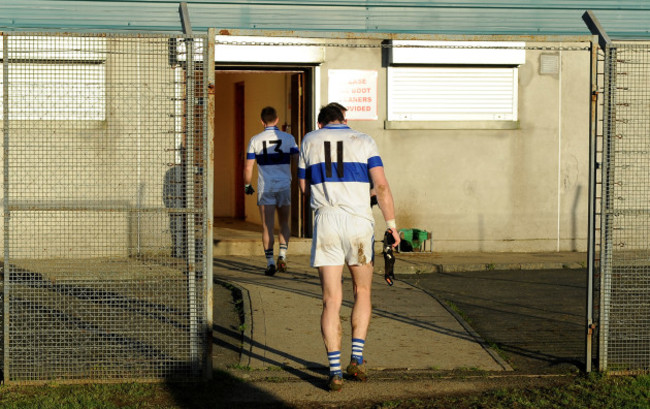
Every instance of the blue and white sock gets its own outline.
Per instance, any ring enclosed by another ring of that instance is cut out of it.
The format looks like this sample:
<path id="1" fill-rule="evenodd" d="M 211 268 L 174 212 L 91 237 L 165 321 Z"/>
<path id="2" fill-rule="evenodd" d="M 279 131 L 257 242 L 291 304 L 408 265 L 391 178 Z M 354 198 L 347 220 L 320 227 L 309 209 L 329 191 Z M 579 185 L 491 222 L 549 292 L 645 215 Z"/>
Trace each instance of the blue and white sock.
<path id="1" fill-rule="evenodd" d="M 365 343 L 366 342 L 362 339 L 354 338 L 352 340 L 352 354 L 351 359 L 355 361 L 359 365 L 363 364 L 363 351 Z"/>
<path id="2" fill-rule="evenodd" d="M 330 376 L 339 375 L 337 376 L 342 376 L 341 361 L 341 352 L 339 351 L 327 352 L 330 372 Z"/>
<path id="3" fill-rule="evenodd" d="M 272 249 L 264 250 L 264 251 L 267 262 L 267 266 L 274 265 L 275 263 L 273 259 L 273 249 L 271 248 Z"/>
<path id="4" fill-rule="evenodd" d="M 280 244 L 279 247 L 279 257 L 285 259 L 286 259 L 286 255 L 288 247 L 288 244 Z"/>

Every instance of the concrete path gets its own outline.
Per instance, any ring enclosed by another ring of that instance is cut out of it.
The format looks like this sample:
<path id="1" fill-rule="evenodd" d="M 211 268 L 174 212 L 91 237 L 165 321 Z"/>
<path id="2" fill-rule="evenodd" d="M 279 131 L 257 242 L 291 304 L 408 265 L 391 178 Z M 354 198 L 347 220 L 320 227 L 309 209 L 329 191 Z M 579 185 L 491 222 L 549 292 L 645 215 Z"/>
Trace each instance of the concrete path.
<path id="1" fill-rule="evenodd" d="M 327 368 L 326 356 L 320 332 L 321 294 L 317 271 L 309 266 L 309 258 L 305 255 L 289 256 L 289 272 L 271 277 L 263 275 L 264 257 L 236 256 L 216 256 L 214 260 L 214 278 L 242 288 L 244 294 L 245 338 L 240 364 L 245 367 L 258 368 L 316 369 L 320 372 Z M 511 370 L 456 314 L 427 293 L 398 280 L 392 288 L 383 281 L 383 272 L 378 267 L 373 281 L 373 314 L 364 355 L 370 368 L 376 370 L 415 369 L 476 369 L 490 371 Z M 346 362 L 350 354 L 350 330 L 349 319 L 352 303 L 351 278 L 346 268 L 344 276 L 343 336 L 342 356 Z M 416 263 L 398 259 L 397 276 L 400 268 L 407 269 L 431 267 L 431 260 L 421 259 Z"/>

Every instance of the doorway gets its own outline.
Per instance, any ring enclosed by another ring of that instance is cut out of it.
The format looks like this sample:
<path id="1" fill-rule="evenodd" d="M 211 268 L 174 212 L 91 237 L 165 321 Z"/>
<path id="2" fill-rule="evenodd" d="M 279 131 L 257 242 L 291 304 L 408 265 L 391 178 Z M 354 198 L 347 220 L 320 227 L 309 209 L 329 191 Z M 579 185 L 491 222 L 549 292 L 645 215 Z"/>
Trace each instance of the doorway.
<path id="1" fill-rule="evenodd" d="M 243 167 L 250 138 L 263 130 L 259 115 L 264 106 L 274 106 L 280 119 L 278 125 L 280 129 L 293 135 L 299 146 L 305 133 L 310 131 L 312 120 L 311 91 L 312 67 L 276 67 L 272 68 L 246 67 L 217 67 L 215 71 L 214 178 L 214 218 L 221 221 L 232 219 L 237 226 L 262 225 L 256 202 L 256 195 L 246 196 L 243 190 Z M 293 237 L 311 237 L 311 213 L 305 210 L 305 199 L 299 190 L 298 183 L 292 183 L 292 196 L 291 231 Z M 253 186 L 257 185 L 257 165 L 253 175 Z"/>

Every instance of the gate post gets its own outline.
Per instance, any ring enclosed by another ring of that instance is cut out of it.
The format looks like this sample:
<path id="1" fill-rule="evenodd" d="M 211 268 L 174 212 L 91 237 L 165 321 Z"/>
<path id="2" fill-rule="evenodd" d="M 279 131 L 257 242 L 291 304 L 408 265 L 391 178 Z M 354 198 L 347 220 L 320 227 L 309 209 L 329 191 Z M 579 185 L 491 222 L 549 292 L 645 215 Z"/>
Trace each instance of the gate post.
<path id="1" fill-rule="evenodd" d="M 593 301 L 595 261 L 595 252 L 596 242 L 595 238 L 596 216 L 596 170 L 598 165 L 597 160 L 597 142 L 596 138 L 597 128 L 597 120 L 598 86 L 597 81 L 598 47 L 597 36 L 594 36 L 591 42 L 590 52 L 591 56 L 590 79 L 591 84 L 590 121 L 589 150 L 589 174 L 588 231 L 588 249 L 587 264 L 588 268 L 587 275 L 587 303 L 586 310 L 587 314 L 585 371 L 588 373 L 592 371 L 592 340 L 594 333 L 595 326 L 593 318 Z"/>
<path id="2" fill-rule="evenodd" d="M 592 338 L 597 327 L 594 321 L 593 311 L 594 307 L 593 297 L 594 291 L 594 281 L 596 257 L 596 231 L 597 173 L 599 166 L 597 159 L 597 133 L 598 119 L 597 115 L 598 93 L 598 51 L 599 45 L 603 50 L 607 50 L 611 40 L 592 11 L 587 11 L 582 15 L 583 20 L 593 35 L 590 50 L 591 55 L 590 76 L 591 89 L 590 104 L 589 164 L 589 193 L 588 216 L 588 258 L 587 287 L 586 348 L 585 369 L 587 373 L 592 372 L 592 359 L 593 345 Z M 598 268 L 602 268 L 602 249 Z"/>

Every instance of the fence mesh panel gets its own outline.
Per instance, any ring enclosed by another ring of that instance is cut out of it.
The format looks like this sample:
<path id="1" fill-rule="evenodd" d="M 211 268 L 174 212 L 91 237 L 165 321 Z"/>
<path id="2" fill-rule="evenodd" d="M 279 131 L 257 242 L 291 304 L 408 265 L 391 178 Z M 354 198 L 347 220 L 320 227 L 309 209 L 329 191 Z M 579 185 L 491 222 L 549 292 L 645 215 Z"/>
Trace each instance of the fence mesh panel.
<path id="1" fill-rule="evenodd" d="M 650 100 L 650 45 L 616 44 L 605 51 L 605 92 L 607 96 L 604 111 L 604 126 L 602 214 L 602 270 L 600 280 L 600 369 L 615 372 L 641 372 L 650 371 Z"/>
<path id="2" fill-rule="evenodd" d="M 207 353 L 205 254 L 206 181 L 202 174 L 207 156 L 204 102 L 206 95 L 204 62 L 205 38 L 172 38 L 161 36 L 6 34 L 2 35 L 2 106 L 4 161 L 3 193 L 4 272 L 3 279 L 3 368 L 6 381 L 146 379 L 188 379 L 201 376 Z"/>

